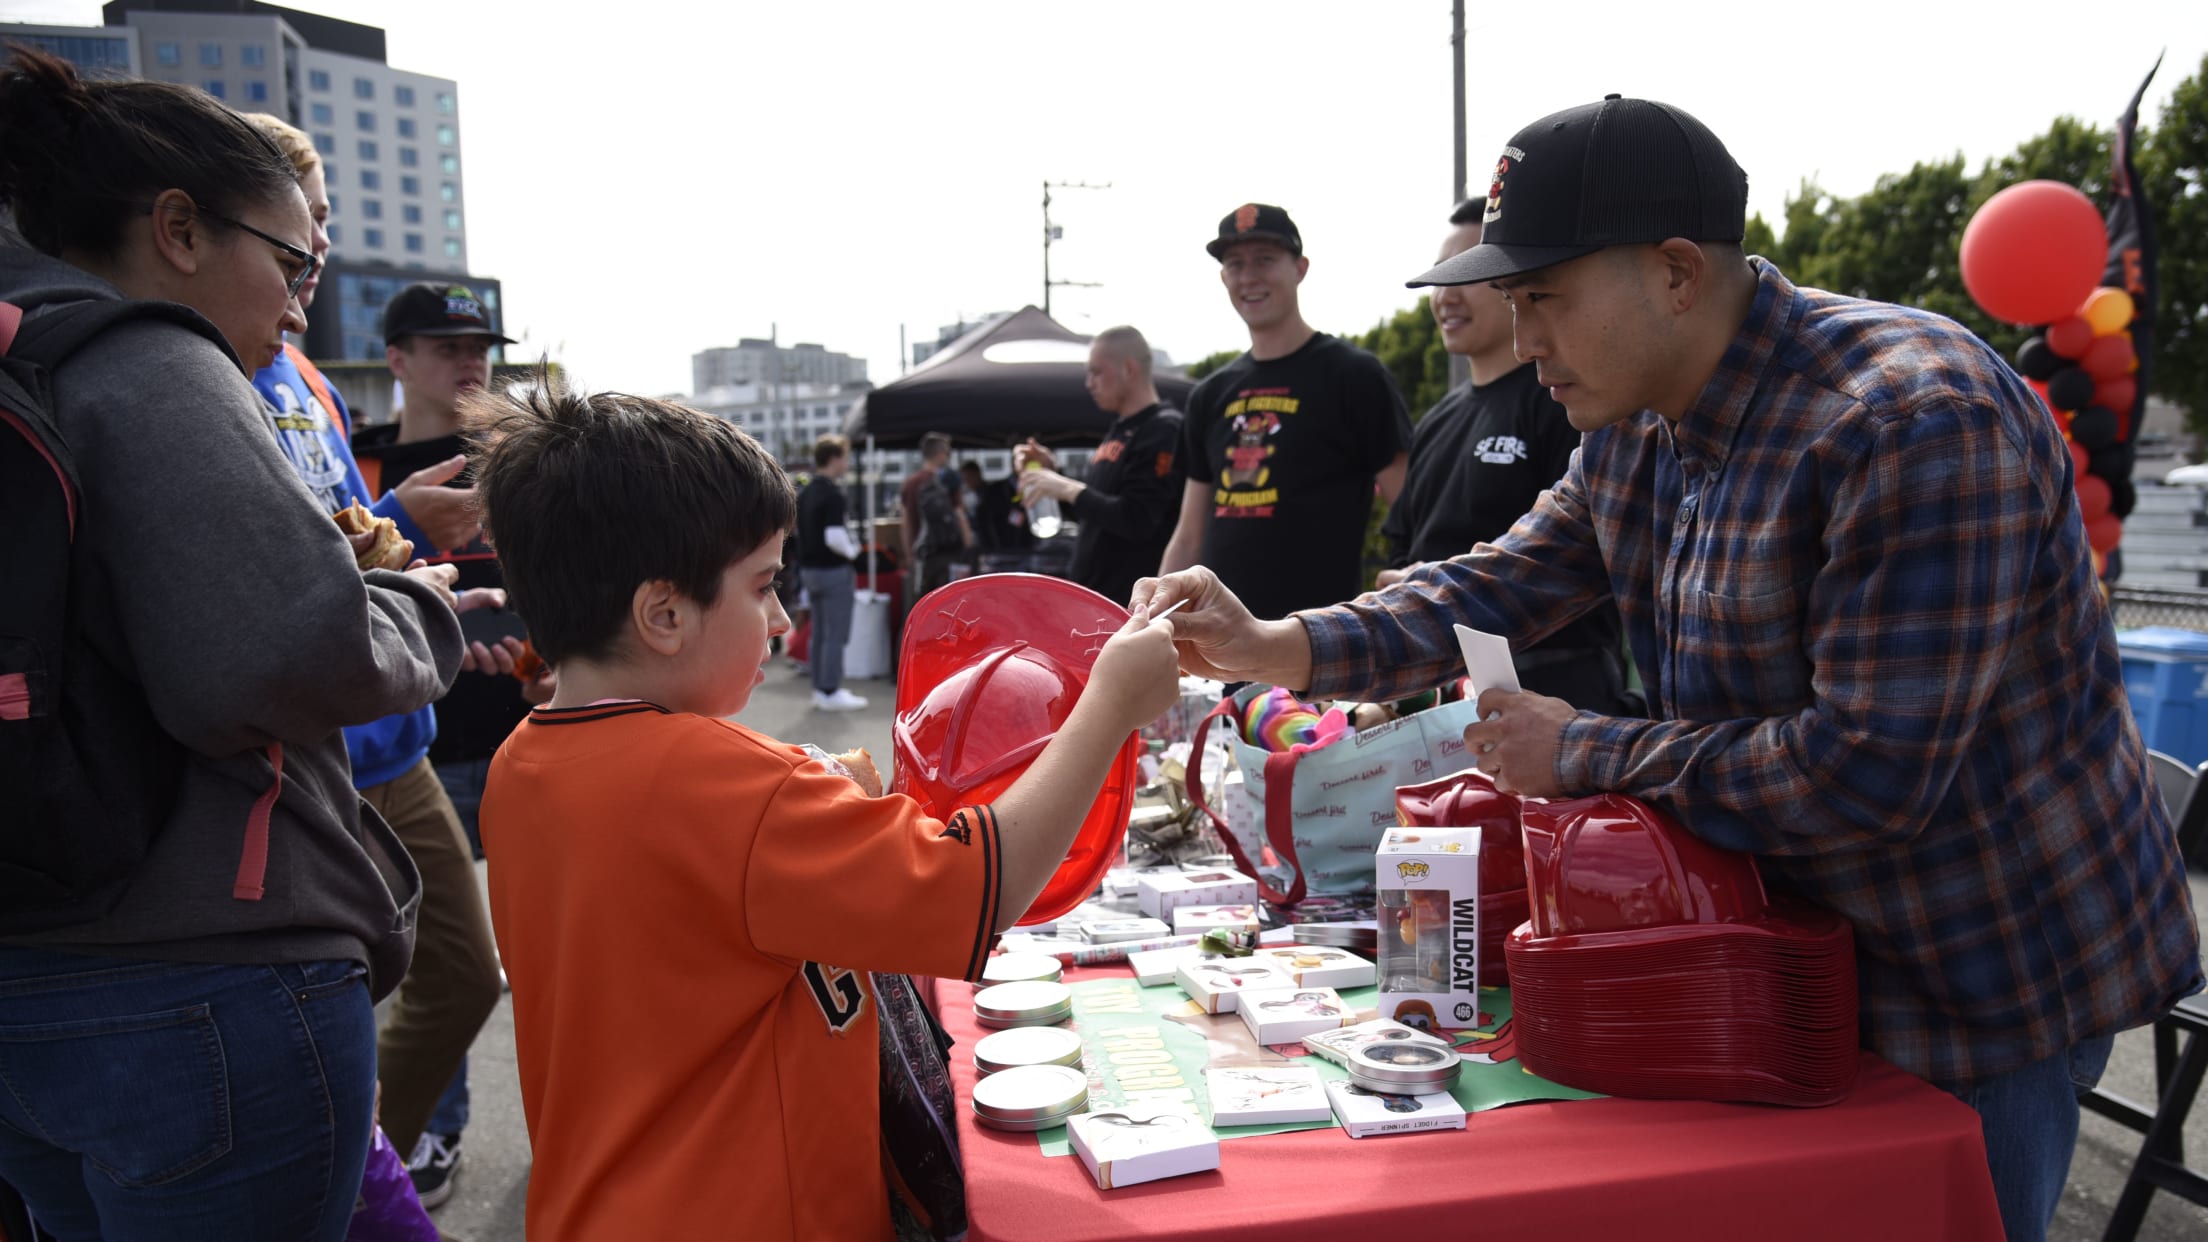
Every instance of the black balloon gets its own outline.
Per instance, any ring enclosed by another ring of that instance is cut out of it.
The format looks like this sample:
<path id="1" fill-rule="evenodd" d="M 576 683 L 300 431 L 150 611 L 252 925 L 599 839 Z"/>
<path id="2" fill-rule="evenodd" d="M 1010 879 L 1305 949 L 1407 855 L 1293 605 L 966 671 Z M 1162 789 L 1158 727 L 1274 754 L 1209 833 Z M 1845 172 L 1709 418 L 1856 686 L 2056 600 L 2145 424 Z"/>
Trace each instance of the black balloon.
<path id="1" fill-rule="evenodd" d="M 2110 513 L 2120 519 L 2128 519 L 2135 507 L 2138 495 L 2136 485 L 2128 478 L 2111 481 L 2111 490 Z"/>
<path id="2" fill-rule="evenodd" d="M 2081 368 L 2073 365 L 2066 365 L 2047 381 L 2047 394 L 2049 401 L 2056 409 L 2071 412 L 2085 409 L 2092 399 L 2095 387 L 2095 380 Z"/>
<path id="3" fill-rule="evenodd" d="M 2115 444 L 2089 454 L 2088 472 L 2101 478 L 2112 486 L 2129 478 L 2135 463 L 2135 448 L 2128 444 Z"/>
<path id="4" fill-rule="evenodd" d="M 2016 355 L 2016 365 L 2019 373 L 2030 379 L 2045 382 L 2068 363 L 2048 346 L 2043 336 L 2035 336 L 2028 339 L 2020 346 Z"/>
<path id="5" fill-rule="evenodd" d="M 2079 411 L 2070 422 L 2070 438 L 2089 453 L 2095 453 L 2115 445 L 2118 426 L 2116 416 L 2104 407 L 2091 406 Z"/>

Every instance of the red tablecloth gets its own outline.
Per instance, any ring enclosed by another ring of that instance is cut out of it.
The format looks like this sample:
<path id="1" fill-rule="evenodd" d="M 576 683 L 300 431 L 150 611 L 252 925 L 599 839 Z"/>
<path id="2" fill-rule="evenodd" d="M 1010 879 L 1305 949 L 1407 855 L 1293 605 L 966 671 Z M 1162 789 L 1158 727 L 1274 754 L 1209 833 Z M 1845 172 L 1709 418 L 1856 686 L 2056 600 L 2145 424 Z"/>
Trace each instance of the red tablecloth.
<path id="1" fill-rule="evenodd" d="M 946 980 L 937 990 L 939 1017 L 959 1043 L 952 1056 L 973 1242 L 1106 1242 L 1228 1239 L 1431 1242 L 1446 1238 L 1617 1239 L 1627 1242 L 1719 1242 L 1747 1238 L 1845 1242 L 1997 1242 L 2002 1236 L 1976 1113 L 1949 1095 L 1867 1053 L 1850 1099 L 1824 1109 L 1606 1099 L 1524 1104 L 1473 1114 L 1465 1131 L 1351 1139 L 1335 1128 L 1227 1140 L 1219 1171 L 1099 1192 L 1076 1157 L 1044 1158 L 1033 1136 L 980 1128 L 964 1107 L 974 1083 L 971 1046 L 985 1032 L 971 1019 L 971 986 Z M 1115 972 L 1089 968 L 1070 972 L 1068 982 Z"/>

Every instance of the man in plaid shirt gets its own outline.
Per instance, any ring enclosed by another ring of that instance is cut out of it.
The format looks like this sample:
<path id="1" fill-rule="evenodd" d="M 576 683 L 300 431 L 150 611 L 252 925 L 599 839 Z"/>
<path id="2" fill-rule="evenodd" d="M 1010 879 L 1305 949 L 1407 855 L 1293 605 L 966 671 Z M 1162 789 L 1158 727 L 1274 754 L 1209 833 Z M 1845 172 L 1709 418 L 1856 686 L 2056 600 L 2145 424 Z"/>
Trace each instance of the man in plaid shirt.
<path id="1" fill-rule="evenodd" d="M 2183 864 L 2125 699 L 2112 621 L 2094 577 L 2065 444 L 2053 419 L 1995 353 L 1956 323 L 1927 313 L 1805 290 L 1742 250 L 1747 179 L 1711 132 L 1677 108 L 1614 97 L 1536 121 L 1507 146 L 1489 189 L 1484 243 L 1441 264 L 1413 284 L 1493 283 L 1513 302 L 1516 345 L 1586 437 L 1572 468 L 1505 537 L 1350 603 L 1259 623 L 1202 567 L 1137 585 L 1136 612 L 1193 601 L 1174 621 L 1189 671 L 1301 688 L 1311 697 L 1392 698 L 1438 682 L 1460 665 L 1452 622 L 1506 635 L 1521 648 L 1614 598 L 1645 683 L 1653 720 L 1606 718 L 1539 695 L 1489 692 L 1466 743 L 1504 788 L 1542 797 L 1617 791 L 1664 805 L 1702 839 L 1757 855 L 1768 884 L 1845 914 L 1854 925 L 1867 1044 L 1978 1108 L 2009 1237 L 2041 1238 L 2062 1191 L 2077 1130 L 2076 1090 L 2097 1081 L 2116 1031 L 2148 1022 L 2203 983 Z"/>

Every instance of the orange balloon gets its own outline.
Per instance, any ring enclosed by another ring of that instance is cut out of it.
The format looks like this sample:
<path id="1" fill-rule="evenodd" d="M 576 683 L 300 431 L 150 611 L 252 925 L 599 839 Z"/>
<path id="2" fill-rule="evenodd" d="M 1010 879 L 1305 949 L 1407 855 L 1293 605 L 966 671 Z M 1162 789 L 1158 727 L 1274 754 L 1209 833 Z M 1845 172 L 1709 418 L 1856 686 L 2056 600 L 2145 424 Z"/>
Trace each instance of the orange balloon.
<path id="1" fill-rule="evenodd" d="M 2135 314 L 2135 305 L 2130 295 L 2122 288 L 2102 287 L 2096 289 L 2089 295 L 2078 313 L 2091 327 L 2096 336 L 2107 336 L 2122 331 L 2129 326 Z"/>

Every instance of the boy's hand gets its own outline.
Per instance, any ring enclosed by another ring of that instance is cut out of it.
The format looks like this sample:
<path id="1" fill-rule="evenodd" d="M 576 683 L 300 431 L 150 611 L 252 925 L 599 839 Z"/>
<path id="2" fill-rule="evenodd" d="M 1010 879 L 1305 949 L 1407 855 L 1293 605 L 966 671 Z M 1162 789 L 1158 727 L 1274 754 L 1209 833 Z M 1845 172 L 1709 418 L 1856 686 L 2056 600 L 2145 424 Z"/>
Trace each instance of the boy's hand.
<path id="1" fill-rule="evenodd" d="M 456 606 L 457 597 L 453 588 L 458 576 L 458 568 L 450 563 L 431 564 L 418 559 L 409 564 L 404 572 L 408 576 L 431 586 L 449 607 Z"/>
<path id="2" fill-rule="evenodd" d="M 1110 712 L 1117 733 L 1132 733 L 1155 720 L 1177 702 L 1179 695 L 1178 662 L 1171 619 L 1151 621 L 1138 615 L 1105 643 L 1093 667 L 1084 697 L 1101 696 L 1100 709 Z"/>
<path id="3" fill-rule="evenodd" d="M 473 541 L 481 527 L 473 488 L 450 488 L 443 485 L 466 469 L 467 459 L 462 455 L 413 473 L 393 489 L 409 518 L 438 549 L 454 549 L 464 547 Z"/>
<path id="4" fill-rule="evenodd" d="M 1198 566 L 1160 577 L 1139 579 L 1133 590 L 1130 610 L 1138 619 L 1158 615 L 1180 603 L 1188 605 L 1174 615 L 1181 666 L 1190 673 L 1226 682 L 1257 681 L 1299 689 L 1308 686 L 1311 660 L 1308 636 L 1295 618 L 1270 622 L 1257 620 L 1209 568 Z"/>

